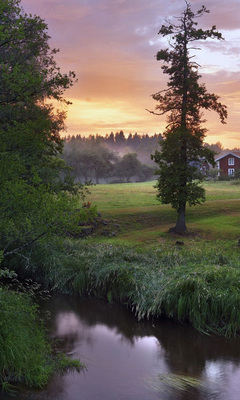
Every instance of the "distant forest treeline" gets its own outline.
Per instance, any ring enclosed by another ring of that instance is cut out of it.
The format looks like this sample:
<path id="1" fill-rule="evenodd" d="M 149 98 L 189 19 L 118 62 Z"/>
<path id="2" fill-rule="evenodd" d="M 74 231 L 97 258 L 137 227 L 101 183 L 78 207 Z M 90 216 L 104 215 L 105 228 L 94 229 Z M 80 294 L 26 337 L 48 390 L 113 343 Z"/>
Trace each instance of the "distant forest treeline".
<path id="1" fill-rule="evenodd" d="M 149 135 L 147 134 L 129 133 L 126 137 L 122 130 L 114 134 L 114 133 L 105 136 L 97 135 L 91 135 L 87 137 L 79 135 L 66 137 L 63 156 L 69 165 L 73 168 L 73 172 L 77 179 L 83 182 L 89 182 L 100 183 L 104 182 L 109 183 L 137 181 L 144 181 L 154 179 L 155 163 L 151 160 L 151 156 L 160 145 L 164 137 L 160 134 Z M 217 142 L 216 144 L 211 144 L 205 143 L 205 146 L 219 154 L 224 149 L 221 143 Z"/>
<path id="2" fill-rule="evenodd" d="M 155 164 L 151 159 L 151 156 L 159 146 L 159 144 L 163 139 L 162 134 L 155 134 L 151 136 L 147 134 L 143 135 L 136 134 L 130 134 L 126 137 L 123 131 L 122 131 L 104 136 L 98 135 L 91 135 L 87 137 L 82 137 L 81 135 L 69 136 L 65 139 L 64 154 L 64 158 L 73 169 L 74 175 L 83 182 L 91 181 L 95 183 L 106 182 L 110 183 L 117 182 L 144 181 L 154 179 Z"/>
<path id="3" fill-rule="evenodd" d="M 143 163 L 147 163 L 153 164 L 149 155 L 154 152 L 158 147 L 160 141 L 164 139 L 161 134 L 155 134 L 151 136 L 147 134 L 141 135 L 137 133 L 133 134 L 129 133 L 127 137 L 122 130 L 119 132 L 110 134 L 105 136 L 97 135 L 91 135 L 87 137 L 82 137 L 81 135 L 71 136 L 67 136 L 65 146 L 66 148 L 73 145 L 84 147 L 104 146 L 117 153 L 121 156 L 130 152 L 134 152 L 138 154 L 138 159 Z"/>

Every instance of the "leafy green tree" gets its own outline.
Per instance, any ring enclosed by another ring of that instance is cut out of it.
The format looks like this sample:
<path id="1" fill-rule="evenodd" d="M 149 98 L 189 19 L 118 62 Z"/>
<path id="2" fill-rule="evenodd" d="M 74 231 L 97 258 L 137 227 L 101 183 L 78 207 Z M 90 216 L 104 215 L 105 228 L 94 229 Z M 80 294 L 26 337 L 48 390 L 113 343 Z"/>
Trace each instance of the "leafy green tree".
<path id="1" fill-rule="evenodd" d="M 209 12 L 204 6 L 195 13 L 191 11 L 190 3 L 186 2 L 186 7 L 181 16 L 176 18 L 177 24 L 167 21 L 167 25 L 163 25 L 158 33 L 164 37 L 170 35 L 171 39 L 169 49 L 162 49 L 157 54 L 157 60 L 161 60 L 163 73 L 169 75 L 167 89 L 163 89 L 152 96 L 158 103 L 156 107 L 157 112 L 149 111 L 155 114 L 160 115 L 167 114 L 167 127 L 164 133 L 164 139 L 161 143 L 161 151 L 156 151 L 152 158 L 159 165 L 157 186 L 158 190 L 157 196 L 162 203 L 171 203 L 172 207 L 176 209 L 178 214 L 176 225 L 172 230 L 178 233 L 184 233 L 186 229 L 185 215 L 187 202 L 190 206 L 203 202 L 205 198 L 205 191 L 199 184 L 203 179 L 198 169 L 199 162 L 203 158 L 214 166 L 214 152 L 204 146 L 203 141 L 207 130 L 201 127 L 202 119 L 201 109 L 217 111 L 223 124 L 227 115 L 226 106 L 221 104 L 217 95 L 208 93 L 204 84 L 198 83 L 201 76 L 198 72 L 198 65 L 193 59 L 192 51 L 194 41 L 199 41 L 211 38 L 223 39 L 221 33 L 217 32 L 215 25 L 209 30 L 198 29 L 196 19 Z"/>
<path id="2" fill-rule="evenodd" d="M 38 241 L 50 234 L 62 231 L 81 217 L 72 211 L 78 206 L 78 198 L 75 196 L 77 189 L 73 184 L 66 165 L 60 157 L 63 147 L 63 142 L 60 136 L 60 132 L 64 127 L 65 112 L 55 111 L 51 101 L 55 100 L 65 105 L 70 104 L 63 97 L 64 90 L 71 87 L 75 79 L 75 73 L 61 74 L 54 59 L 57 50 L 49 48 L 49 37 L 47 33 L 47 26 L 40 17 L 26 15 L 21 8 L 19 0 L 1 0 L 0 5 L 0 188 L 1 192 L 0 205 L 0 245 L 3 250 L 4 257 L 20 254 L 26 258 L 26 249 L 31 254 L 31 247 Z"/>
<path id="3" fill-rule="evenodd" d="M 137 174 L 138 176 L 138 180 L 141 181 L 146 181 L 152 179 L 153 179 L 154 174 L 155 170 L 155 167 L 151 165 L 145 164 L 141 164 L 141 167 Z"/>
<path id="4" fill-rule="evenodd" d="M 95 180 L 98 185 L 100 178 L 107 179 L 112 175 L 113 167 L 115 163 L 118 159 L 117 155 L 112 151 L 106 147 L 93 145 L 94 146 L 76 147 L 69 151 L 68 150 L 64 153 L 64 157 L 67 162 L 73 169 L 74 175 L 80 178 L 84 177 L 85 183 L 91 180 Z"/>
<path id="5" fill-rule="evenodd" d="M 115 175 L 123 179 L 126 179 L 127 182 L 130 182 L 132 177 L 138 174 L 139 170 L 140 170 L 142 165 L 140 161 L 138 160 L 137 155 L 136 153 L 126 153 L 122 158 L 115 166 L 114 175 Z"/>
<path id="6" fill-rule="evenodd" d="M 94 160 L 95 158 L 94 167 L 95 179 L 97 184 L 98 184 L 100 179 L 102 178 L 106 180 L 112 175 L 114 166 L 117 161 L 118 161 L 118 158 L 117 154 L 105 147 L 99 147 L 95 149 Z"/>
<path id="7" fill-rule="evenodd" d="M 92 150 L 89 148 L 81 148 L 77 147 L 69 150 L 65 150 L 63 156 L 67 163 L 72 169 L 73 175 L 78 179 L 83 179 L 85 183 L 89 182 L 93 179 L 94 173 L 94 159 Z"/>

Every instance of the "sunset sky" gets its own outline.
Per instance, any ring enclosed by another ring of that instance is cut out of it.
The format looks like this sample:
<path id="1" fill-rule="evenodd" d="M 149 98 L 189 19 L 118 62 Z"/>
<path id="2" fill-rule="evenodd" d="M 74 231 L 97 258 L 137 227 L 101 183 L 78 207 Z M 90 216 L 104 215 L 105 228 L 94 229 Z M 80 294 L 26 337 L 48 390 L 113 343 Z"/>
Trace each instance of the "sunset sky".
<path id="1" fill-rule="evenodd" d="M 22 0 L 21 4 L 25 12 L 41 16 L 48 25 L 51 38 L 51 47 L 59 48 L 60 52 L 55 58 L 63 73 L 73 69 L 77 73 L 78 82 L 64 96 L 73 103 L 68 109 L 67 134 L 80 134 L 84 136 L 97 133 L 103 135 L 123 130 L 126 135 L 131 132 L 141 134 L 146 133 L 150 134 L 163 132 L 165 125 L 165 117 L 148 113 L 145 108 L 154 110 L 156 103 L 151 97 L 152 94 L 166 87 L 166 79 L 155 56 L 158 50 L 167 46 L 167 41 L 159 36 L 158 32 L 166 17 L 179 16 L 185 7 L 185 0 Z M 199 20 L 199 27 L 208 28 L 215 24 L 224 37 L 225 41 L 208 40 L 200 44 L 201 50 L 195 50 L 196 60 L 201 66 L 199 71 L 208 91 L 219 95 L 222 103 L 227 105 L 229 116 L 226 125 L 222 125 L 216 113 L 204 113 L 207 120 L 206 127 L 208 131 L 206 141 L 211 144 L 219 141 L 227 148 L 240 147 L 240 0 L 229 0 L 228 2 L 220 0 L 191 0 L 192 10 L 197 11 L 203 4 L 211 11 Z"/>

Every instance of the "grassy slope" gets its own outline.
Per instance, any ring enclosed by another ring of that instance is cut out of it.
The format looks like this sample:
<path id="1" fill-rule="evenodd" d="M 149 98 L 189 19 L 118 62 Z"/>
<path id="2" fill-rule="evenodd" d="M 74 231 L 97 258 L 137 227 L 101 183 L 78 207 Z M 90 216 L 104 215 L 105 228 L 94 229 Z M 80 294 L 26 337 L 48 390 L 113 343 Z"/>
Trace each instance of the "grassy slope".
<path id="1" fill-rule="evenodd" d="M 98 228 L 94 235 L 82 240 L 65 239 L 64 243 L 53 243 L 35 249 L 34 259 L 38 261 L 32 271 L 33 276 L 37 277 L 44 286 L 57 292 L 73 295 L 92 295 L 113 301 L 118 301 L 131 307 L 139 317 L 157 317 L 164 315 L 180 322 L 189 322 L 201 331 L 217 333 L 228 336 L 234 336 L 240 332 L 240 249 L 238 245 L 240 209 L 240 187 L 224 183 L 205 183 L 208 201 L 203 205 L 187 209 L 187 224 L 191 234 L 181 237 L 168 233 L 169 227 L 175 223 L 176 213 L 169 205 L 161 205 L 156 201 L 153 183 L 112 185 L 100 185 L 92 188 L 92 193 L 87 200 L 98 205 L 98 209 L 106 220 L 111 220 Z M 103 230 L 115 230 L 119 230 L 115 237 L 102 236 Z M 176 245 L 177 240 L 184 241 L 184 245 Z M 116 229 L 119 224 L 122 230 Z"/>
<path id="2" fill-rule="evenodd" d="M 168 233 L 169 229 L 176 222 L 176 211 L 169 205 L 161 205 L 156 199 L 156 190 L 153 182 L 130 184 L 106 185 L 94 186 L 88 201 L 96 203 L 103 217 L 119 224 L 122 228 L 115 237 L 103 237 L 100 232 L 86 241 L 99 249 L 99 242 L 103 242 L 101 252 L 105 255 L 95 266 L 96 252 L 88 268 L 96 293 L 100 290 L 106 296 L 121 298 L 125 296 L 139 316 L 151 315 L 156 316 L 163 314 L 179 321 L 189 321 L 199 330 L 216 332 L 226 335 L 236 335 L 240 330 L 240 311 L 239 307 L 240 295 L 240 271 L 238 239 L 240 235 L 239 223 L 240 219 L 240 185 L 234 185 L 229 182 L 205 182 L 206 203 L 187 209 L 187 223 L 189 234 L 179 239 L 184 242 L 184 246 L 175 246 L 179 236 Z M 123 255 L 110 257 L 109 252 L 118 252 L 111 244 L 125 245 L 125 250 L 118 250 Z M 141 251 L 142 256 L 131 255 L 132 247 Z M 126 245 L 131 247 L 126 251 Z"/>
<path id="3" fill-rule="evenodd" d="M 91 193 L 87 200 L 97 205 L 99 210 L 104 218 L 111 218 L 121 225 L 121 231 L 115 239 L 107 239 L 113 242 L 121 243 L 144 244 L 156 244 L 166 239 L 171 239 L 167 233 L 170 227 L 175 224 L 176 216 L 176 211 L 172 209 L 170 205 L 161 205 L 156 198 L 156 190 L 154 187 L 154 182 L 119 184 L 109 185 L 98 185 L 91 188 Z M 202 205 L 187 208 L 187 224 L 189 231 L 193 234 L 184 240 L 188 241 L 197 236 L 203 238 L 212 240 L 221 239 L 235 239 L 239 237 L 240 203 L 240 185 L 233 185 L 229 182 L 205 182 L 204 185 L 206 192 L 207 201 Z"/>

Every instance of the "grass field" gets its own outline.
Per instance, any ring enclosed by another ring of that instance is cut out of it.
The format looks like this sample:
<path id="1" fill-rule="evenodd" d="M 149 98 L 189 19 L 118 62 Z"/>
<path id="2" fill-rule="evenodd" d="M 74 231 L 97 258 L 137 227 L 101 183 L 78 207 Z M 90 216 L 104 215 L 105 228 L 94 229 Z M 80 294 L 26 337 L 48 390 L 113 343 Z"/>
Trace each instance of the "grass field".
<path id="1" fill-rule="evenodd" d="M 46 289 L 60 293 L 78 296 L 93 296 L 122 303 L 131 308 L 139 318 L 165 316 L 182 323 L 190 323 L 202 332 L 212 332 L 231 337 L 240 334 L 240 248 L 238 242 L 240 235 L 240 186 L 224 182 L 205 182 L 207 200 L 205 204 L 187 209 L 187 218 L 188 234 L 180 237 L 169 232 L 169 228 L 176 222 L 176 211 L 169 205 L 161 205 L 157 201 L 153 182 L 144 183 L 109 185 L 99 185 L 92 187 L 91 193 L 86 200 L 97 206 L 102 218 L 93 234 L 84 238 L 66 238 L 62 241 L 36 247 L 33 256 L 38 261 L 31 272 Z"/>
<path id="2" fill-rule="evenodd" d="M 91 188 L 91 193 L 86 200 L 96 205 L 103 218 L 112 221 L 114 225 L 119 224 L 121 228 L 114 237 L 109 237 L 108 240 L 115 243 L 150 245 L 160 243 L 167 240 L 176 240 L 176 236 L 168 234 L 168 229 L 175 224 L 176 218 L 176 211 L 169 205 L 161 205 L 156 198 L 157 191 L 154 187 L 154 182 L 146 182 L 142 183 L 114 184 L 97 185 Z M 189 233 L 185 238 L 187 242 L 198 239 L 205 239 L 212 240 L 223 239 L 236 240 L 240 235 L 240 185 L 234 185 L 230 182 L 205 182 L 204 186 L 206 190 L 206 201 L 203 205 L 199 205 L 194 207 L 187 207 L 187 215 L 186 220 Z M 106 241 L 106 237 L 99 236 L 98 240 Z"/>

